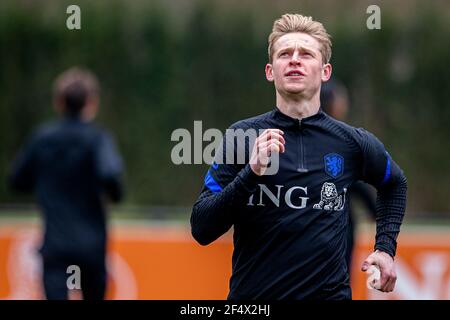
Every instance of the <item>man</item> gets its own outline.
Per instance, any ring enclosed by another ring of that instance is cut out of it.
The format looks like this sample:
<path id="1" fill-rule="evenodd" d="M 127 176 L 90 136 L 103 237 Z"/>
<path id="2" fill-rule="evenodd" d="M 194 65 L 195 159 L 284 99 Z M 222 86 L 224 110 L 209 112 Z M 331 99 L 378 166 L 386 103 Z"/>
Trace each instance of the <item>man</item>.
<path id="1" fill-rule="evenodd" d="M 351 199 L 358 198 L 364 205 L 367 213 L 374 222 L 376 218 L 376 206 L 375 199 L 368 186 L 368 185 L 360 181 L 359 182 L 354 183 L 348 192 L 348 210 L 349 220 L 347 236 L 346 260 L 349 272 L 352 270 L 352 262 L 355 239 L 355 230 L 356 218 L 354 214 L 354 210 Z M 332 78 L 322 85 L 320 95 L 320 100 L 321 110 L 337 120 L 344 121 L 347 115 L 349 106 L 349 100 L 347 90 L 345 86 L 341 82 Z"/>
<path id="2" fill-rule="evenodd" d="M 193 237 L 202 245 L 209 244 L 234 226 L 234 247 L 229 299 L 351 299 L 348 271 L 345 261 L 346 235 L 348 220 L 346 192 L 354 181 L 363 180 L 375 186 L 378 190 L 377 207 L 377 229 L 375 250 L 364 262 L 361 270 L 365 271 L 373 264 L 381 269 L 381 291 L 389 292 L 394 289 L 396 278 L 393 259 L 396 251 L 396 240 L 404 213 L 406 198 L 406 179 L 400 169 L 373 135 L 362 129 L 357 129 L 335 120 L 320 111 L 320 87 L 331 77 L 331 41 L 322 24 L 297 14 L 286 14 L 274 23 L 273 31 L 269 37 L 269 62 L 266 66 L 266 79 L 274 83 L 276 91 L 276 109 L 253 118 L 237 122 L 230 128 L 243 130 L 254 129 L 264 130 L 255 141 L 252 151 L 244 164 L 221 163 L 220 154 L 205 178 L 205 185 L 192 211 L 191 222 Z M 279 167 L 276 174 L 265 174 L 272 162 L 267 158 L 279 153 Z M 222 149 L 229 150 L 230 141 L 225 135 Z"/>
<path id="3" fill-rule="evenodd" d="M 67 279 L 76 268 L 67 273 L 69 265 L 79 267 L 81 288 L 84 299 L 104 299 L 107 276 L 105 262 L 107 232 L 104 194 L 114 201 L 119 201 L 122 196 L 122 161 L 117 151 L 112 136 L 92 123 L 98 110 L 99 100 L 99 88 L 97 79 L 90 71 L 72 67 L 56 79 L 54 86 L 54 106 L 62 116 L 61 120 L 45 125 L 36 132 L 14 163 L 10 180 L 12 187 L 20 191 L 35 191 L 39 205 L 43 212 L 45 234 L 40 252 L 43 259 L 43 282 L 47 299 L 68 299 Z"/>

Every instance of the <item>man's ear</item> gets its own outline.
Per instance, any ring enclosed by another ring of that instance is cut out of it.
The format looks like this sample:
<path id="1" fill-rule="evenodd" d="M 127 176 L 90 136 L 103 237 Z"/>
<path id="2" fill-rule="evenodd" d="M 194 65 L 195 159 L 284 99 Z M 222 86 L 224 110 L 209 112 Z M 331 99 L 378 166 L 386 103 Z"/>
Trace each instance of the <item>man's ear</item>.
<path id="1" fill-rule="evenodd" d="M 66 111 L 65 110 L 63 102 L 61 98 L 56 98 L 56 96 L 53 100 L 53 105 L 54 109 L 57 113 L 61 115 L 62 114 Z"/>
<path id="2" fill-rule="evenodd" d="M 269 82 L 273 82 L 274 81 L 273 74 L 273 69 L 272 64 L 268 63 L 269 64 L 266 64 L 265 68 L 266 78 Z"/>
<path id="3" fill-rule="evenodd" d="M 325 82 L 329 80 L 331 76 L 332 72 L 332 65 L 328 63 L 326 64 L 324 64 L 322 68 L 322 78 L 321 76 L 322 82 Z"/>
<path id="4" fill-rule="evenodd" d="M 99 99 L 98 95 L 93 97 L 89 97 L 86 102 L 86 104 L 83 109 L 82 114 L 83 120 L 88 121 L 89 121 L 93 120 L 96 116 L 98 111 L 99 105 Z"/>

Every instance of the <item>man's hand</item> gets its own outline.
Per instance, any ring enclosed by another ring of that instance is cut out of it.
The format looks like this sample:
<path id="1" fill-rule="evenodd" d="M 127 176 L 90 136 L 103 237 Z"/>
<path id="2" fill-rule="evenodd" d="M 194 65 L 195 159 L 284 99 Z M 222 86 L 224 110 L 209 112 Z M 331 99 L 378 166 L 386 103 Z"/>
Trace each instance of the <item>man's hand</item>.
<path id="1" fill-rule="evenodd" d="M 280 153 L 285 153 L 285 141 L 283 136 L 284 132 L 278 129 L 266 129 L 255 141 L 253 148 L 252 153 L 250 160 L 250 167 L 254 173 L 260 176 L 264 174 L 269 165 L 270 156 L 273 152 Z"/>
<path id="2" fill-rule="evenodd" d="M 397 277 L 395 270 L 394 261 L 392 257 L 388 254 L 381 251 L 377 250 L 370 255 L 369 255 L 363 263 L 361 270 L 366 272 L 372 264 L 379 267 L 381 275 L 380 280 L 380 291 L 385 292 L 392 292 L 394 289 Z"/>

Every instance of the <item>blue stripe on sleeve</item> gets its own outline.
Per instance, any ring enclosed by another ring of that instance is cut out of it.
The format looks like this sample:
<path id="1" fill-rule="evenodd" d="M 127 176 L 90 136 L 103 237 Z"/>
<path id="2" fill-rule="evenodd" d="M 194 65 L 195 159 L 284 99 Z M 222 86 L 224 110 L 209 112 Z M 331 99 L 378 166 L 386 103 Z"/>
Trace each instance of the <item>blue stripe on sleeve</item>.
<path id="1" fill-rule="evenodd" d="M 391 168 L 390 157 L 388 153 L 389 152 L 386 152 L 387 160 L 386 166 L 384 180 L 383 178 L 382 185 L 383 185 L 388 181 L 391 175 Z"/>
<path id="2" fill-rule="evenodd" d="M 205 177 L 204 182 L 205 186 L 209 188 L 213 193 L 217 193 L 222 191 L 222 187 L 215 181 L 211 174 L 209 170 L 206 176 Z"/>

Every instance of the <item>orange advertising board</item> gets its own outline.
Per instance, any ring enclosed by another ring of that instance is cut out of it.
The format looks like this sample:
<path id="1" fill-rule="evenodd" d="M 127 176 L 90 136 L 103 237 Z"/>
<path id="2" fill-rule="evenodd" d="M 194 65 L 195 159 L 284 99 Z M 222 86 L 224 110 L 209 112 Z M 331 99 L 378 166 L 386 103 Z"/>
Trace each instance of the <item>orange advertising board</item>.
<path id="1" fill-rule="evenodd" d="M 165 225 L 137 225 L 121 223 L 111 228 L 108 256 L 108 269 L 109 277 L 107 299 L 156 299 L 160 300 L 203 299 L 226 299 L 231 271 L 232 241 L 230 232 L 209 246 L 200 246 L 192 238 L 186 226 L 169 224 Z M 393 293 L 385 294 L 366 288 L 366 274 L 359 271 L 360 264 L 370 252 L 373 245 L 373 234 L 367 235 L 359 234 L 352 273 L 353 299 L 450 299 L 450 236 L 448 232 L 402 230 L 396 260 L 396 265 L 398 278 L 396 288 Z M 0 226 L 0 299 L 42 299 L 41 268 L 40 258 L 36 250 L 40 241 L 40 231 L 36 224 L 16 224 Z M 77 298 L 76 292 L 72 297 Z"/>

